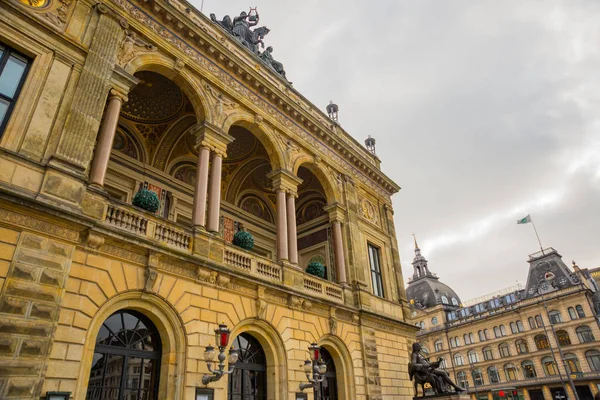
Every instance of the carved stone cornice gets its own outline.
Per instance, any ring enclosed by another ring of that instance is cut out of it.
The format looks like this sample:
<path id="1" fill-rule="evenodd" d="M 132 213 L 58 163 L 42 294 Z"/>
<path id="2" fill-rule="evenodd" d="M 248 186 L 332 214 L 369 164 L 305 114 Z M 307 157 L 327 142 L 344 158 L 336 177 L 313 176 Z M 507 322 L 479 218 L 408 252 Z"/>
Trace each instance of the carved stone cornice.
<path id="1" fill-rule="evenodd" d="M 139 2 L 132 0 L 112 0 L 118 7 L 159 36 L 171 52 L 178 52 L 177 57 L 191 59 L 185 64 L 200 69 L 204 76 L 212 76 L 213 80 L 225 85 L 228 91 L 236 97 L 243 97 L 248 106 L 253 109 L 258 106 L 271 121 L 282 127 L 291 135 L 302 139 L 308 147 L 318 147 L 321 157 L 331 159 L 353 172 L 360 181 L 386 197 L 400 190 L 399 186 L 389 179 L 379 168 L 379 160 L 337 125 L 335 127 L 332 121 L 320 110 L 280 79 L 278 75 L 266 68 L 255 67 L 260 64 L 254 55 L 227 36 L 224 31 L 186 3 L 175 0 L 165 2 L 154 0 Z"/>

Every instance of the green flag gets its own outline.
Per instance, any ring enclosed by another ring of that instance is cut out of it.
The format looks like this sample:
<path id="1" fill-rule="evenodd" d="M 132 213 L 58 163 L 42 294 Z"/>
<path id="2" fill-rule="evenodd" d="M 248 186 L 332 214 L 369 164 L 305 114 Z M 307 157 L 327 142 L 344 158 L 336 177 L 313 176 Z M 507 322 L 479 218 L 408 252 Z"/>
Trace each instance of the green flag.
<path id="1" fill-rule="evenodd" d="M 528 214 L 527 216 L 523 218 L 518 220 L 517 223 L 518 224 L 524 224 L 532 222 L 530 215 Z"/>

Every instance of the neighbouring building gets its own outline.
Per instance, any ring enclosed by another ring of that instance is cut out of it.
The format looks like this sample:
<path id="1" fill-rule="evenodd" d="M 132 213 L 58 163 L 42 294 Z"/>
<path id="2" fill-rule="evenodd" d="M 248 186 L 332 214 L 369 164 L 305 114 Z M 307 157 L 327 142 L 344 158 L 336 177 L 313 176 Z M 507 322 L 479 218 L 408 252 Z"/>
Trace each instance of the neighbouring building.
<path id="1" fill-rule="evenodd" d="M 407 304 L 394 229 L 391 197 L 400 188 L 382 172 L 372 144 L 368 151 L 337 123 L 337 106 L 327 115 L 294 90 L 271 46 L 257 50 L 270 29 L 256 26 L 259 17 L 255 9 L 232 18 L 207 18 L 184 0 L 2 0 L 0 6 L 0 399 L 41 399 L 49 393 L 73 399 L 297 399 L 300 384 L 308 382 L 303 367 L 310 343 L 317 343 L 327 367 L 323 381 L 304 391 L 308 399 L 408 399 L 413 395 L 407 372 L 408 348 L 418 329 L 406 320 Z M 215 343 L 214 331 L 222 321 L 232 331 L 229 342 L 241 351 L 234 373 L 206 386 L 201 381 L 208 374 L 205 347 Z M 305 272 L 310 262 L 315 272 L 325 271 L 321 278 Z"/>
<path id="2" fill-rule="evenodd" d="M 410 320 L 421 329 L 416 336 L 433 362 L 441 358 L 441 365 L 459 385 L 467 390 L 474 400 L 494 400 L 517 398 L 523 400 L 559 400 L 568 398 L 575 399 L 567 374 L 571 377 L 580 400 L 592 400 L 594 395 L 599 392 L 600 374 L 600 334 L 598 313 L 598 287 L 588 270 L 579 268 L 574 261 L 572 270 L 563 262 L 560 254 L 552 247 L 528 256 L 529 269 L 525 286 L 518 285 L 468 302 L 462 302 L 456 293 L 429 270 L 428 263 L 415 241 L 414 273 L 405 290 L 412 308 Z"/>

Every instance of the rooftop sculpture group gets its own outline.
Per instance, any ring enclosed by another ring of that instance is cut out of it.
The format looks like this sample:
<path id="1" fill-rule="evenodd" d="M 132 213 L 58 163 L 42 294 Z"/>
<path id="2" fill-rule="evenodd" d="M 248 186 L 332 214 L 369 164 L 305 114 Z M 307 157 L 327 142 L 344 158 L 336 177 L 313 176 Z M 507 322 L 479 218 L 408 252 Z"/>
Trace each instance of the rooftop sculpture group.
<path id="1" fill-rule="evenodd" d="M 275 60 L 272 55 L 273 49 L 270 45 L 263 51 L 259 51 L 259 46 L 264 49 L 264 45 L 263 38 L 271 31 L 265 26 L 258 27 L 252 30 L 251 27 L 256 26 L 259 21 L 259 15 L 255 8 L 250 8 L 249 12 L 242 11 L 239 16 L 232 18 L 226 14 L 222 20 L 217 20 L 215 14 L 210 14 L 210 17 L 213 22 L 219 25 L 244 46 L 256 55 L 267 65 L 273 70 L 287 80 L 285 71 L 282 63 Z"/>

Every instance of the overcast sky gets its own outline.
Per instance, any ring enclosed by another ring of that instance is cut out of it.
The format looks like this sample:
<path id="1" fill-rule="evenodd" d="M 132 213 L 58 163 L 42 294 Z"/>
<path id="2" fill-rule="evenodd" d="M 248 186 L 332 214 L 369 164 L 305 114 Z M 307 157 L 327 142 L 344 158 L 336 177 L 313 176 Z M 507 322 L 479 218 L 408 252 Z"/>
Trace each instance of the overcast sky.
<path id="1" fill-rule="evenodd" d="M 284 64 L 288 76 L 297 90 L 323 109 L 331 98 L 340 106 L 340 124 L 361 143 L 370 134 L 375 137 L 383 171 L 403 188 L 393 199 L 399 245 L 405 279 L 412 275 L 413 244 L 411 235 L 414 230 L 430 268 L 464 300 L 526 281 L 528 254 L 540 250 L 531 225 L 516 225 L 516 220 L 531 212 L 544 246 L 556 247 L 567 264 L 575 259 L 581 268 L 600 267 L 600 1 L 443 1 L 439 0 L 381 1 L 253 0 L 252 5 L 244 1 L 204 0 L 204 14 L 233 15 L 257 5 L 261 24 L 272 29 L 264 42 L 274 48 L 273 56 Z M 201 0 L 191 1 L 199 9 Z"/>

